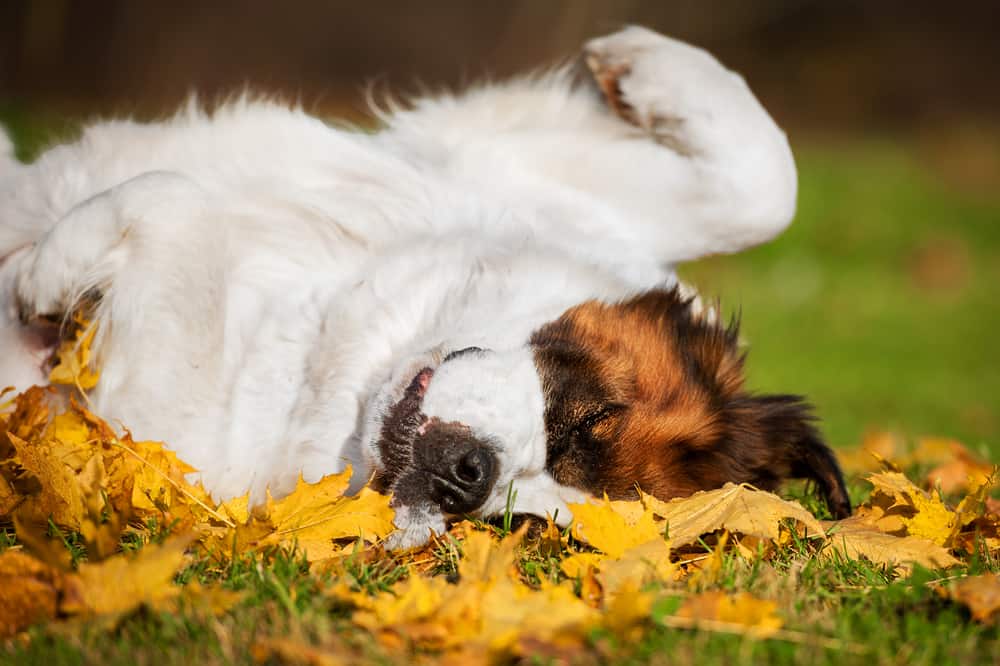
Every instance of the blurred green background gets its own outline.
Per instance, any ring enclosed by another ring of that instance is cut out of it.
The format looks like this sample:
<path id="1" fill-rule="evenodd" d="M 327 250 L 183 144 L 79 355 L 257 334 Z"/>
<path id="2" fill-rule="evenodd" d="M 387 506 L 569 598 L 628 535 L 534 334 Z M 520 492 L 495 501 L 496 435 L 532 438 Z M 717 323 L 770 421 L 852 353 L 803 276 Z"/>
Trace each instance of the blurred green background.
<path id="1" fill-rule="evenodd" d="M 729 310 L 741 309 L 750 355 L 750 383 L 760 390 L 806 393 L 815 403 L 833 445 L 855 445 L 867 430 L 893 429 L 908 436 L 946 434 L 1000 461 L 1000 365 L 995 347 L 1000 289 L 1000 46 L 995 34 L 996 2 L 818 2 L 806 0 L 573 1 L 488 3 L 444 2 L 203 2 L 137 3 L 124 0 L 14 0 L 0 4 L 0 120 L 11 128 L 26 160 L 47 143 L 67 136 L 83 119 L 114 114 L 162 117 L 194 91 L 208 101 L 247 87 L 285 96 L 322 115 L 364 119 L 365 89 L 411 91 L 418 85 L 453 86 L 485 76 L 501 76 L 571 56 L 584 39 L 637 22 L 708 48 L 744 76 L 793 141 L 800 168 L 800 206 L 796 223 L 778 241 L 737 256 L 710 258 L 682 269 L 683 275 Z"/>

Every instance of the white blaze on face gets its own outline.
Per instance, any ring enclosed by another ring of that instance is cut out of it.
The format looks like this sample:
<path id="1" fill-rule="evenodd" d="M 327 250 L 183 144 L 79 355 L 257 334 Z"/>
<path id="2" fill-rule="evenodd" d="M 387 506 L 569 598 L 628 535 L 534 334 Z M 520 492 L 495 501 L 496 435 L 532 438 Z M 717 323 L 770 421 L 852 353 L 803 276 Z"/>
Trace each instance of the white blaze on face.
<path id="1" fill-rule="evenodd" d="M 559 518 L 568 518 L 565 502 L 582 501 L 586 494 L 578 490 L 561 486 L 545 471 L 547 445 L 544 419 L 545 399 L 532 351 L 527 347 L 508 351 L 495 352 L 489 351 L 467 353 L 437 367 L 424 398 L 421 411 L 430 419 L 437 418 L 444 422 L 457 422 L 468 426 L 479 439 L 492 443 L 499 465 L 499 475 L 488 499 L 476 513 L 486 516 L 503 514 L 506 506 L 508 488 L 512 482 L 517 494 L 514 511 L 542 516 L 559 510 Z"/>

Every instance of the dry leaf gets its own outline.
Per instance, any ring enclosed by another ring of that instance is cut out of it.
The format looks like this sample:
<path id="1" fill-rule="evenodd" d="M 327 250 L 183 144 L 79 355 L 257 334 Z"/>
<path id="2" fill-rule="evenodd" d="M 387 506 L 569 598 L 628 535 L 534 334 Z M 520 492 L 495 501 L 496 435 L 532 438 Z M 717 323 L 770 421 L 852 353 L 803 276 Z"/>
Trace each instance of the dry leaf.
<path id="1" fill-rule="evenodd" d="M 75 386 L 82 391 L 95 387 L 100 377 L 100 372 L 91 363 L 91 347 L 97 330 L 95 325 L 88 322 L 78 313 L 74 319 L 76 330 L 72 340 L 67 339 L 62 342 L 56 353 L 57 362 L 50 372 L 49 379 L 50 383 Z"/>
<path id="2" fill-rule="evenodd" d="M 8 638 L 38 622 L 55 617 L 62 586 L 62 573 L 23 552 L 9 550 L 0 555 L 0 639 Z"/>
<path id="3" fill-rule="evenodd" d="M 776 602 L 759 599 L 747 593 L 731 595 L 721 591 L 709 591 L 687 598 L 677 613 L 677 617 L 694 620 L 696 626 L 701 622 L 713 628 L 723 624 L 728 630 L 746 634 L 758 638 L 765 638 L 774 634 L 783 627 L 783 621 L 775 612 Z"/>
<path id="4" fill-rule="evenodd" d="M 303 664 L 307 666 L 340 666 L 348 662 L 342 657 L 315 646 L 285 638 L 271 638 L 257 639 L 252 645 L 251 652 L 255 663 Z"/>
<path id="5" fill-rule="evenodd" d="M 785 500 L 771 493 L 758 490 L 746 484 L 738 485 L 729 483 L 717 490 L 699 492 L 689 497 L 664 502 L 648 495 L 643 495 L 643 501 L 657 515 L 667 519 L 669 539 L 674 548 L 696 542 L 700 536 L 725 529 L 731 533 L 778 541 L 782 535 L 782 520 L 792 519 L 805 528 L 810 536 L 823 536 L 823 528 L 812 514 L 796 502 Z"/>
<path id="6" fill-rule="evenodd" d="M 539 589 L 531 589 L 512 576 L 519 539 L 516 535 L 495 544 L 486 532 L 471 532 L 463 544 L 464 555 L 459 567 L 459 582 L 452 585 L 439 578 L 426 578 L 414 575 L 396 585 L 392 591 L 370 598 L 352 593 L 345 597 L 360 608 L 354 615 L 355 623 L 373 632 L 385 643 L 396 645 L 404 639 L 416 646 L 434 649 L 480 649 L 495 655 L 514 653 L 526 641 L 544 644 L 577 645 L 583 641 L 587 631 L 597 620 L 597 613 L 572 593 L 571 586 L 546 584 Z"/>
<path id="7" fill-rule="evenodd" d="M 645 508 L 638 502 L 611 502 L 605 497 L 602 503 L 568 504 L 573 515 L 572 532 L 574 538 L 583 541 L 600 550 L 612 558 L 620 558 L 627 549 L 655 539 L 662 540 L 663 525 L 656 521 L 652 511 Z"/>
<path id="8" fill-rule="evenodd" d="M 861 444 L 858 448 L 850 449 L 837 449 L 835 453 L 844 471 L 850 473 L 873 472 L 882 470 L 884 461 L 891 461 L 896 459 L 903 447 L 902 439 L 897 434 L 886 432 L 870 432 L 865 435 Z"/>
<path id="9" fill-rule="evenodd" d="M 938 498 L 920 489 L 902 474 L 897 472 L 884 472 L 868 476 L 868 480 L 874 485 L 874 490 L 868 503 L 858 508 L 856 514 L 858 518 L 884 532 L 898 536 L 914 536 L 929 540 L 939 545 L 948 545 L 958 526 L 958 516 Z"/>
<path id="10" fill-rule="evenodd" d="M 657 538 L 628 549 L 619 559 L 606 559 L 599 564 L 601 584 L 607 601 L 613 605 L 617 597 L 624 593 L 632 593 L 651 581 L 668 581 L 674 578 L 676 566 L 670 559 L 670 543 L 661 538 Z"/>
<path id="11" fill-rule="evenodd" d="M 346 497 L 342 494 L 347 488 L 352 472 L 349 466 L 343 473 L 326 476 L 315 484 L 308 484 L 300 478 L 294 491 L 282 500 L 274 501 L 269 498 L 266 507 L 257 515 L 253 515 L 248 524 L 237 528 L 238 534 L 241 530 L 259 545 L 281 544 L 290 545 L 296 542 L 311 562 L 341 554 L 341 547 L 334 545 L 335 540 L 349 538 L 377 542 L 394 530 L 393 519 L 394 513 L 389 504 L 390 498 L 364 487 L 356 496 Z"/>
<path id="12" fill-rule="evenodd" d="M 187 547 L 194 539 L 190 536 L 173 537 L 161 545 L 147 545 L 134 557 L 120 554 L 96 564 L 81 564 L 78 573 L 66 576 L 66 591 L 60 606 L 60 612 L 70 615 L 115 614 L 129 612 L 144 604 L 155 606 L 180 594 L 180 588 L 173 584 L 173 579 L 184 563 L 184 554 Z"/>
<path id="13" fill-rule="evenodd" d="M 913 458 L 928 457 L 926 451 L 929 449 L 938 450 L 946 447 L 947 455 L 926 461 L 937 465 L 925 476 L 925 482 L 929 487 L 938 488 L 945 494 L 974 491 L 988 481 L 997 469 L 994 465 L 978 458 L 957 440 L 937 438 L 926 438 L 921 440 L 914 454 Z"/>
<path id="14" fill-rule="evenodd" d="M 50 518 L 59 525 L 79 529 L 85 513 L 83 497 L 76 473 L 49 444 L 41 441 L 27 442 L 8 432 L 9 439 L 15 450 L 15 460 L 22 471 L 11 485 L 16 489 L 20 489 L 25 499 L 18 509 L 19 515 L 27 520 L 44 523 Z"/>
<path id="15" fill-rule="evenodd" d="M 856 559 L 862 556 L 877 564 L 897 565 L 907 571 L 913 562 L 928 568 L 943 568 L 962 564 L 948 552 L 948 550 L 933 542 L 917 536 L 894 536 L 883 532 L 857 516 L 827 524 L 832 527 L 827 546 L 823 548 L 822 555 L 829 557 L 839 556 L 849 559 Z"/>
<path id="16" fill-rule="evenodd" d="M 965 578 L 945 586 L 938 587 L 939 593 L 945 597 L 962 604 L 968 608 L 974 620 L 990 624 L 995 623 L 1000 616 L 1000 575 L 992 573 Z"/>

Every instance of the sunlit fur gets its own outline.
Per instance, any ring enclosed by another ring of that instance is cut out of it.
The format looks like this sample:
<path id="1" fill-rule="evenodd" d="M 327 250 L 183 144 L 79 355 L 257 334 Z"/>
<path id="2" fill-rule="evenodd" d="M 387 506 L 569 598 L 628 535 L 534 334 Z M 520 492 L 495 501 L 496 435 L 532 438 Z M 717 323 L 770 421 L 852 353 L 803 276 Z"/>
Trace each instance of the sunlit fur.
<path id="1" fill-rule="evenodd" d="M 811 478 L 819 484 L 835 514 L 849 513 L 849 504 L 835 458 L 812 427 L 809 407 L 796 396 L 754 396 L 744 389 L 743 360 L 735 321 L 727 326 L 692 312 L 690 301 L 674 290 L 655 290 L 613 305 L 596 301 L 580 304 L 532 336 L 548 404 L 546 418 L 550 441 L 549 468 L 557 481 L 616 498 L 636 497 L 638 489 L 666 499 L 720 486 L 729 481 L 748 483 L 773 490 L 782 479 L 792 476 Z"/>
<path id="2" fill-rule="evenodd" d="M 98 296 L 96 350 L 103 376 L 89 400 L 110 422 L 127 424 L 138 437 L 163 439 L 198 470 L 215 497 L 288 491 L 301 471 L 309 481 L 353 464 L 356 488 L 383 465 L 376 445 L 388 414 L 421 368 L 437 366 L 448 352 L 472 345 L 514 355 L 534 354 L 532 335 L 577 304 L 593 300 L 612 303 L 674 283 L 673 265 L 710 253 L 731 252 L 771 239 L 789 223 L 795 210 L 796 170 L 785 138 L 742 81 L 705 52 L 636 27 L 587 43 L 585 56 L 602 88 L 572 67 L 418 100 L 383 113 L 384 128 L 375 133 L 340 130 L 287 105 L 241 98 L 208 113 L 194 103 L 163 122 L 104 121 L 87 127 L 77 141 L 50 149 L 30 166 L 15 161 L 5 137 L 0 144 L 0 384 L 45 383 L 47 346 L 38 317 L 66 315 L 83 295 Z M 716 429 L 698 393 L 675 398 L 693 411 L 668 418 L 636 410 L 630 433 Z M 607 332 L 670 378 L 677 368 L 640 321 L 624 317 Z M 396 504 L 403 534 L 395 545 L 418 543 L 444 524 L 440 512 Z M 532 469 L 540 491 L 518 493 L 517 509 L 541 513 L 570 487 Z M 517 468 L 519 437 L 497 438 L 515 486 L 529 471 Z M 606 354 L 599 363 L 614 379 L 647 362 Z M 586 317 L 587 305 L 573 319 L 597 336 L 601 318 Z M 474 385 L 480 378 L 474 363 L 452 380 Z M 636 481 L 650 482 L 653 466 L 638 466 Z M 504 432 L 535 432 L 541 423 Z M 464 400 L 458 384 L 448 399 Z"/>

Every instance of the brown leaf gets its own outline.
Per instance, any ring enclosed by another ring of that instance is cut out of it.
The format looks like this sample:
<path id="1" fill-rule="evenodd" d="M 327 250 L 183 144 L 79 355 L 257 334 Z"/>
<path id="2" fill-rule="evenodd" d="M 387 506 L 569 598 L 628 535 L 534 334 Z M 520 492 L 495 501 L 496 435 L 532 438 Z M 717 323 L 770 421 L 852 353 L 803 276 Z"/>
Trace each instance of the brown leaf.
<path id="1" fill-rule="evenodd" d="M 62 586 L 63 573 L 22 552 L 9 550 L 0 555 L 0 639 L 7 638 L 38 622 L 54 618 Z"/>
<path id="2" fill-rule="evenodd" d="M 925 484 L 932 488 L 937 487 L 945 494 L 973 491 L 987 482 L 997 469 L 994 465 L 978 458 L 957 440 L 924 439 L 919 446 L 913 457 L 925 447 L 934 446 L 947 447 L 948 454 L 944 459 L 932 461 L 938 464 L 926 475 Z"/>
<path id="3" fill-rule="evenodd" d="M 966 606 L 969 610 L 974 620 L 982 623 L 993 624 L 1000 618 L 1000 575 L 993 573 L 969 577 L 938 588 L 939 593 L 943 596 Z"/>
<path id="4" fill-rule="evenodd" d="M 13 515 L 14 510 L 19 506 L 23 498 L 20 494 L 16 493 L 7 480 L 2 476 L 0 476 L 0 519 Z"/>

